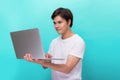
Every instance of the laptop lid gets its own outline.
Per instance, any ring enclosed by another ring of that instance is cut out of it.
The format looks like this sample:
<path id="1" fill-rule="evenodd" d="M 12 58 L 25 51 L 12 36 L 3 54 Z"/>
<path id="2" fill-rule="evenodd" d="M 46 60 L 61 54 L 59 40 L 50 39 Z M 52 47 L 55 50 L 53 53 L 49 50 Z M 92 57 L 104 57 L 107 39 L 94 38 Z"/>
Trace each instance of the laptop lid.
<path id="1" fill-rule="evenodd" d="M 37 59 L 45 59 L 44 52 L 42 45 L 42 43 L 40 37 L 39 31 L 38 28 L 34 28 L 32 29 L 23 30 L 12 32 L 10 32 L 11 37 L 14 49 L 14 50 L 16 54 L 17 59 L 23 59 L 25 54 L 28 53 L 30 53 L 32 56 L 32 58 Z"/>

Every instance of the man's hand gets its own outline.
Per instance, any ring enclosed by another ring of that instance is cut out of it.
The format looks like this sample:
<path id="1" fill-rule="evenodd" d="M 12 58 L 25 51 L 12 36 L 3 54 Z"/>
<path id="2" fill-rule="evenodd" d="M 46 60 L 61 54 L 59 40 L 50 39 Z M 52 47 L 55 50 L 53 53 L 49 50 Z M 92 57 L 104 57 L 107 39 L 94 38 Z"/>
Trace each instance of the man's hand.
<path id="1" fill-rule="evenodd" d="M 30 62 L 33 62 L 34 61 L 31 57 L 30 53 L 26 53 L 24 57 L 24 59 Z"/>
<path id="2" fill-rule="evenodd" d="M 42 64 L 43 62 L 43 60 L 36 59 L 32 59 L 32 57 L 30 53 L 26 53 L 24 57 L 24 59 L 30 62 L 32 62 Z"/>
<path id="3" fill-rule="evenodd" d="M 52 55 L 48 53 L 44 55 L 46 56 L 44 57 L 48 58 L 52 58 Z"/>
<path id="4" fill-rule="evenodd" d="M 45 67 L 47 67 L 47 63 L 48 64 L 52 62 L 49 60 L 44 60 L 36 59 L 32 59 L 32 55 L 31 57 L 30 53 L 26 53 L 24 57 L 24 59 L 30 62 L 32 62 L 40 64 Z M 50 58 L 53 57 L 49 54 L 46 54 L 45 56 L 46 58 Z"/>

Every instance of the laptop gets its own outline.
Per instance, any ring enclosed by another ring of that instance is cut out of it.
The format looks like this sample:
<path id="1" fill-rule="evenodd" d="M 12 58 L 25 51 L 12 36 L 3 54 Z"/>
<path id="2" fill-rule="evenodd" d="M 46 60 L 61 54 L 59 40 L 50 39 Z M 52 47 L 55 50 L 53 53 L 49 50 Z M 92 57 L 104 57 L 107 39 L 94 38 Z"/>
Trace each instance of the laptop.
<path id="1" fill-rule="evenodd" d="M 42 46 L 42 42 L 40 36 L 39 29 L 37 28 L 32 28 L 34 29 L 30 29 L 22 30 L 18 31 L 10 32 L 11 38 L 13 45 L 14 49 L 17 59 L 24 59 L 24 57 L 26 53 L 30 53 L 33 59 L 49 60 L 65 60 L 61 58 L 45 58 L 45 54 L 44 50 Z"/>

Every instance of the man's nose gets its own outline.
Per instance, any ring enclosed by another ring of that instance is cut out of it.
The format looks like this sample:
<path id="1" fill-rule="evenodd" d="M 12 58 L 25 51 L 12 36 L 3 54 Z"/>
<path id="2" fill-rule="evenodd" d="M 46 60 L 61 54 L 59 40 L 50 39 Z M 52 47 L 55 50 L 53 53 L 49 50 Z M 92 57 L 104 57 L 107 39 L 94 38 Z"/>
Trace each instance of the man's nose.
<path id="1" fill-rule="evenodd" d="M 54 25 L 56 29 L 57 28 L 60 26 L 57 24 Z"/>

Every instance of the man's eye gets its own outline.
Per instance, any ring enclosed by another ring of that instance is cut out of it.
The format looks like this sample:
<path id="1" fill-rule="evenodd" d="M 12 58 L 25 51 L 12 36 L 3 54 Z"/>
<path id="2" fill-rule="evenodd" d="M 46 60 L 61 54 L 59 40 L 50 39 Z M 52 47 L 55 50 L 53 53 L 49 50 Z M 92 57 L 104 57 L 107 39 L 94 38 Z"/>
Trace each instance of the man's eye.
<path id="1" fill-rule="evenodd" d="M 59 21 L 58 24 L 59 22 L 59 24 L 63 22 Z"/>
<path id="2" fill-rule="evenodd" d="M 52 23 L 57 24 L 55 22 Z"/>

